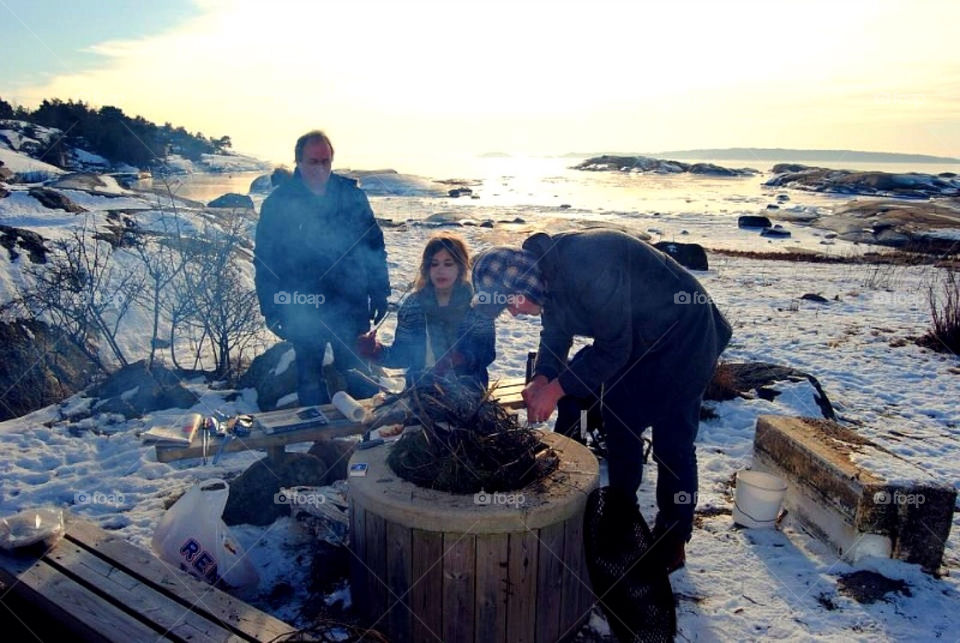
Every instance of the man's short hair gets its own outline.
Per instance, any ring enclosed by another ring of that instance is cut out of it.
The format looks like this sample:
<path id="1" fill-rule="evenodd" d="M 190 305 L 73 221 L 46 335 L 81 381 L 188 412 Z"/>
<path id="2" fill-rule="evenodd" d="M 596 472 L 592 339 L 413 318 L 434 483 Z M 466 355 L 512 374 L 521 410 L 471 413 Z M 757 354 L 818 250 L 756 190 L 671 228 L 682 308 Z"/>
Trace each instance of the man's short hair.
<path id="1" fill-rule="evenodd" d="M 303 150 L 307 144 L 315 142 L 325 142 L 330 148 L 332 155 L 334 152 L 334 147 L 328 136 L 321 130 L 313 130 L 299 137 L 295 145 L 295 163 L 298 163 L 301 159 Z"/>

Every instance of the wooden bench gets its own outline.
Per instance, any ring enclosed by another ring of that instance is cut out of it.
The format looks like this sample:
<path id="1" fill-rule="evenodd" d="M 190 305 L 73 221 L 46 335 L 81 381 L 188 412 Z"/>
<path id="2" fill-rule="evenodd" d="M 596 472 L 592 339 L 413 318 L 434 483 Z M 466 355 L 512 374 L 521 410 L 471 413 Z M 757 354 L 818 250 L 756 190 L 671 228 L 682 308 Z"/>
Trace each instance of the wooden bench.
<path id="1" fill-rule="evenodd" d="M 258 449 L 265 450 L 274 457 L 279 456 L 288 444 L 325 440 L 350 435 L 361 435 L 366 429 L 365 425 L 347 419 L 332 404 L 319 407 L 330 422 L 322 425 L 306 420 L 303 427 L 269 435 L 255 426 L 249 436 L 230 440 L 223 446 L 222 453 L 230 453 Z M 525 385 L 524 378 L 511 378 L 496 382 L 492 388 L 492 397 L 506 408 L 513 410 L 524 407 L 521 393 Z M 202 436 L 199 431 L 189 446 L 177 446 L 159 445 L 155 446 L 157 461 L 166 462 L 189 458 L 198 458 L 204 455 Z M 293 408 L 255 414 L 255 419 L 268 420 L 283 416 L 294 415 L 299 409 Z M 224 438 L 213 436 L 206 448 L 206 455 L 212 458 L 220 449 Z M 371 400 L 360 400 L 362 404 L 371 405 Z"/>
<path id="2" fill-rule="evenodd" d="M 6 640 L 159 641 L 262 641 L 281 640 L 294 632 L 295 628 L 193 577 L 117 536 L 84 521 L 69 522 L 64 538 L 43 555 L 23 556 L 0 552 L 0 618 Z"/>

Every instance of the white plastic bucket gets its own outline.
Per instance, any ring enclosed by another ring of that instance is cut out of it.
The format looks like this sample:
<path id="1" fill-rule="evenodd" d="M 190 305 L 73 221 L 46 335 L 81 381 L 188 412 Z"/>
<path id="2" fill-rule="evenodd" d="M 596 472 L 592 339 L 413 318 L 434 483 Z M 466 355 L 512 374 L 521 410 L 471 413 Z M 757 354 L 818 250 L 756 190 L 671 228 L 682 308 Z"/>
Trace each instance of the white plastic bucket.
<path id="1" fill-rule="evenodd" d="M 734 522 L 743 526 L 753 528 L 773 527 L 780 510 L 780 506 L 787 488 L 786 482 L 775 476 L 760 472 L 743 469 L 736 473 L 736 482 L 735 503 L 732 513 Z"/>

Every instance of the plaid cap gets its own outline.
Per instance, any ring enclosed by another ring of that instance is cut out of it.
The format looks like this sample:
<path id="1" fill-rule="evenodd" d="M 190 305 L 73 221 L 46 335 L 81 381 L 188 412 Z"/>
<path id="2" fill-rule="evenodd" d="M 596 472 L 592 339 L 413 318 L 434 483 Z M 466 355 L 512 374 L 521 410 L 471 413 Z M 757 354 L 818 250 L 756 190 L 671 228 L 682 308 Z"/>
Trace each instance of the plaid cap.
<path id="1" fill-rule="evenodd" d="M 531 253 L 522 249 L 501 246 L 488 249 L 478 254 L 473 260 L 472 278 L 474 289 L 474 308 L 494 318 L 512 302 L 517 295 L 521 295 L 536 304 L 543 305 L 545 297 L 545 288 L 535 256 Z"/>

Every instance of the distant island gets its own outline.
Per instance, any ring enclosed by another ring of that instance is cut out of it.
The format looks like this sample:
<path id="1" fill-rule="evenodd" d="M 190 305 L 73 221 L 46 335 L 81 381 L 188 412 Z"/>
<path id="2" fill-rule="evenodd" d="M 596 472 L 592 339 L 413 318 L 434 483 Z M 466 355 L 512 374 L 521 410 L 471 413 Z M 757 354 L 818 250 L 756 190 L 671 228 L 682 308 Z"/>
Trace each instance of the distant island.
<path id="1" fill-rule="evenodd" d="M 895 163 L 960 163 L 960 158 L 934 156 L 930 155 L 840 150 L 810 150 L 775 148 L 723 148 L 719 149 L 701 149 L 659 152 L 655 156 L 671 158 L 730 160 L 747 161 L 813 161 Z"/>
<path id="2" fill-rule="evenodd" d="M 594 157 L 603 155 L 614 156 L 642 156 L 677 159 L 696 159 L 749 161 L 804 162 L 814 161 L 821 162 L 925 163 L 960 163 L 960 158 L 934 156 L 932 155 L 874 152 L 847 150 L 809 150 L 782 148 L 709 148 L 687 150 L 667 151 L 652 153 L 630 154 L 611 152 L 578 153 L 572 152 L 560 155 L 561 158 L 575 158 Z"/>

